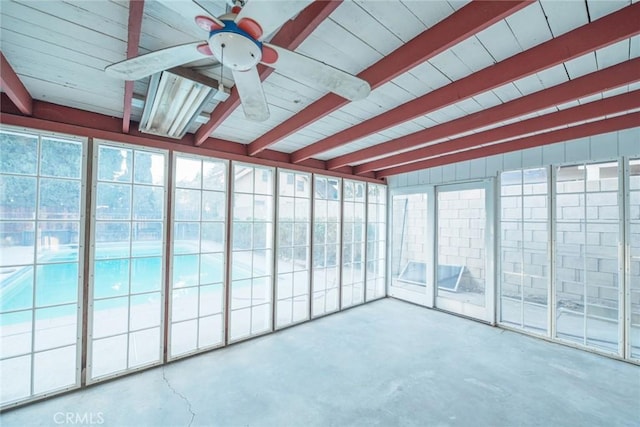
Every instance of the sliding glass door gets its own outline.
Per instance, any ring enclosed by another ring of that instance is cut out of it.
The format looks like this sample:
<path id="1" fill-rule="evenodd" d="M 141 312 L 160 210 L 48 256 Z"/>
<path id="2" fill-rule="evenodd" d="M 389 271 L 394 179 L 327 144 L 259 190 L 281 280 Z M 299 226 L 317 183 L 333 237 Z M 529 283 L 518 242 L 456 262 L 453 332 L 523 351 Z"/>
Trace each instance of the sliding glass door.
<path id="1" fill-rule="evenodd" d="M 84 232 L 84 199 L 82 195 L 84 170 L 85 142 L 68 138 L 42 136 L 35 134 L 1 131 L 0 139 L 0 261 L 0 406 L 8 406 L 17 402 L 80 386 L 80 351 Z"/>
<path id="2" fill-rule="evenodd" d="M 441 186 L 437 187 L 436 227 L 437 231 L 436 272 L 436 306 L 442 309 L 492 323 L 494 319 L 494 291 L 495 285 L 493 264 L 494 236 L 493 223 L 493 181 L 487 181 Z"/>
<path id="3" fill-rule="evenodd" d="M 174 178 L 171 280 L 169 345 L 169 357 L 173 358 L 216 347 L 224 344 L 225 316 L 226 236 L 227 178 L 228 162 L 221 160 L 179 154 L 174 156 Z"/>
<path id="4" fill-rule="evenodd" d="M 621 260 L 619 250 L 622 225 L 619 200 L 619 171 L 618 162 L 563 166 L 556 169 L 555 246 L 555 337 L 612 353 L 620 353 L 622 340 L 621 303 L 622 292 L 621 279 Z"/>
<path id="5" fill-rule="evenodd" d="M 89 323 L 89 382 L 162 362 L 164 302 L 164 259 L 166 207 L 167 152 L 147 149 L 138 149 L 131 145 L 104 143 L 96 144 L 94 154 L 94 218 L 92 230 L 92 251 Z"/>

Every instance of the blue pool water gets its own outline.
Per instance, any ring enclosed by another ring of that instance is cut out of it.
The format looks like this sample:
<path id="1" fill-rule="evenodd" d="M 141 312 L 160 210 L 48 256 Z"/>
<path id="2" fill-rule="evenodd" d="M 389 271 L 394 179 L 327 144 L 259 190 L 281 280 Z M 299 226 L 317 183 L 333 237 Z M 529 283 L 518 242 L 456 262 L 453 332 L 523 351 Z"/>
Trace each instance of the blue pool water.
<path id="1" fill-rule="evenodd" d="M 32 308 L 35 296 L 35 307 L 43 307 L 64 304 L 77 304 L 79 287 L 78 283 L 79 265 L 77 261 L 77 248 L 69 248 L 56 252 L 48 257 L 41 257 L 37 266 L 18 267 L 0 280 L 0 311 L 5 312 Z M 101 248 L 97 253 L 93 274 L 94 294 L 95 299 L 123 296 L 134 294 L 161 291 L 163 267 L 159 248 L 134 248 L 134 258 L 117 259 L 122 255 L 122 247 Z M 223 282 L 224 276 L 224 261 L 221 254 L 179 254 L 189 251 L 184 248 L 176 248 L 173 267 L 173 278 L 174 288 Z M 234 278 L 251 277 L 251 270 L 240 264 L 234 264 Z M 70 306 L 47 310 L 46 317 L 67 314 Z M 12 323 L 17 320 L 17 316 L 3 316 L 2 324 Z M 33 288 L 35 282 L 35 295 Z"/>

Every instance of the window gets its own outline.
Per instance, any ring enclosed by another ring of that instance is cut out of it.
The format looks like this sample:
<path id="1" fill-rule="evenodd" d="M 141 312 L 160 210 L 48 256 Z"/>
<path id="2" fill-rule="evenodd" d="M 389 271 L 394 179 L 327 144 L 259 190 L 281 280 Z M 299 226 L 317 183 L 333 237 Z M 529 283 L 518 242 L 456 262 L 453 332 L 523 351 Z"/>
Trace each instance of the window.
<path id="1" fill-rule="evenodd" d="M 165 223 L 166 153 L 105 142 L 96 145 L 94 164 L 94 207 L 95 221 L 93 225 L 92 240 L 96 243 L 92 250 L 89 343 L 89 377 L 92 381 L 137 368 L 161 362 L 163 343 L 163 302 Z"/>
<path id="2" fill-rule="evenodd" d="M 620 294 L 618 249 L 621 225 L 618 200 L 618 162 L 557 167 L 556 173 L 556 196 L 555 299 L 556 337 L 617 354 L 621 335 L 619 331 Z"/>
<path id="3" fill-rule="evenodd" d="M 501 259 L 500 290 L 500 321 L 504 324 L 546 335 L 548 331 L 549 270 L 549 203 L 547 169 L 541 168 L 505 172 L 501 174 L 501 188 L 500 249 Z"/>
<path id="4" fill-rule="evenodd" d="M 640 359 L 640 159 L 634 159 L 629 161 L 629 193 L 628 197 L 629 201 L 628 214 L 629 219 L 628 244 L 629 251 L 628 258 L 629 273 L 628 282 L 628 308 L 630 325 L 629 330 L 629 355 L 631 358 Z"/>
<path id="5" fill-rule="evenodd" d="M 172 264 L 170 315 L 171 322 L 170 337 L 170 357 L 192 353 L 197 350 L 212 348 L 224 344 L 225 291 L 224 286 L 225 281 L 227 181 L 227 162 L 208 158 L 203 158 L 184 155 L 176 155 L 174 176 Z"/>
<path id="6" fill-rule="evenodd" d="M 82 294 L 84 201 L 82 181 L 84 173 L 83 163 L 84 143 L 77 140 L 2 130 L 0 135 L 0 375 L 2 382 L 0 389 L 0 404 L 4 406 L 38 396 L 79 386 L 80 322 Z"/>
<path id="7" fill-rule="evenodd" d="M 341 179 L 316 175 L 314 185 L 314 224 L 313 247 L 312 316 L 318 316 L 339 310 L 340 256 L 340 231 L 341 211 L 340 206 L 341 194 Z"/>
<path id="8" fill-rule="evenodd" d="M 310 253 L 310 228 L 311 222 L 310 213 L 311 205 L 310 200 L 311 196 L 309 182 L 311 178 L 309 174 L 280 170 L 279 175 L 278 204 L 278 220 L 276 294 L 277 303 L 276 310 L 276 327 L 281 327 L 309 319 Z"/>
<path id="9" fill-rule="evenodd" d="M 365 259 L 365 227 L 366 223 L 365 212 L 366 204 L 364 188 L 366 184 L 362 182 L 348 180 L 344 180 L 343 203 L 343 235 L 342 258 L 342 308 L 364 303 Z"/>
<path id="10" fill-rule="evenodd" d="M 274 170 L 270 168 L 255 167 L 247 165 L 234 164 L 233 169 L 234 182 L 233 203 L 233 216 L 231 269 L 230 340 L 235 341 L 269 331 L 272 327 L 273 246 L 274 217 L 273 201 L 274 197 L 273 180 Z"/>
<path id="11" fill-rule="evenodd" d="M 374 184 L 369 183 L 368 188 L 367 211 L 367 245 L 366 250 L 367 254 L 366 285 L 366 300 L 368 301 L 383 297 L 385 296 L 386 248 L 386 187 L 382 185 Z"/>
<path id="12" fill-rule="evenodd" d="M 428 279 L 426 264 L 428 257 L 428 247 L 427 226 L 428 222 L 427 211 L 428 194 L 424 193 L 394 195 L 392 199 L 391 255 L 391 286 L 425 294 Z M 411 271 L 410 280 L 407 280 L 407 270 L 421 264 L 420 271 Z"/>

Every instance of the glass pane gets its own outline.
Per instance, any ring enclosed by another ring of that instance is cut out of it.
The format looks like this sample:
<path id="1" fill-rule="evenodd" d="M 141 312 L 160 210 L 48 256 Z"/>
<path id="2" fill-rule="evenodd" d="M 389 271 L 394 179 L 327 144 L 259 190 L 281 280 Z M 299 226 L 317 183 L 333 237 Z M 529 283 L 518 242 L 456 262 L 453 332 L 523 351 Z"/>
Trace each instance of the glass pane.
<path id="1" fill-rule="evenodd" d="M 40 171 L 41 175 L 68 178 L 81 178 L 82 160 L 82 143 L 59 140 L 42 138 Z"/>
<path id="2" fill-rule="evenodd" d="M 80 215 L 80 181 L 49 179 L 40 179 L 39 212 L 38 217 L 41 219 L 79 219 Z"/>
<path id="3" fill-rule="evenodd" d="M 248 307 L 251 305 L 251 297 L 252 279 L 245 279 L 243 280 L 236 280 L 232 282 L 231 289 L 231 308 L 235 310 Z"/>
<path id="4" fill-rule="evenodd" d="M 3 380 L 3 387 L 0 387 L 0 400 L 3 404 L 24 398 L 30 396 L 31 378 L 31 354 L 26 356 L 13 358 L 4 360 L 0 360 L 0 376 Z"/>
<path id="5" fill-rule="evenodd" d="M 225 273 L 224 268 L 224 262 L 222 254 L 207 254 L 202 256 L 202 262 L 200 268 L 200 284 L 219 283 L 223 282 Z"/>
<path id="6" fill-rule="evenodd" d="M 27 174 L 32 175 L 36 174 L 37 168 L 37 145 L 38 139 L 36 136 L 26 135 L 4 132 L 0 132 L 0 172 L 4 173 Z"/>
<path id="7" fill-rule="evenodd" d="M 164 181 L 164 155 L 160 154 L 135 150 L 135 170 L 134 183 L 162 185 Z"/>
<path id="8" fill-rule="evenodd" d="M 218 161 L 203 161 L 203 189 L 211 190 L 226 191 L 226 163 Z"/>
<path id="9" fill-rule="evenodd" d="M 115 184 L 98 183 L 97 188 L 97 194 L 96 219 L 101 220 L 106 220 L 121 219 L 126 220 L 131 218 L 131 186 L 127 185 Z"/>
<path id="10" fill-rule="evenodd" d="M 178 187 L 200 189 L 202 185 L 201 160 L 177 156 L 176 159 L 176 168 L 175 185 Z"/>
<path id="11" fill-rule="evenodd" d="M 125 370 L 127 367 L 127 343 L 128 339 L 127 334 L 93 341 L 92 345 L 91 376 L 93 379 L 103 376 Z"/>
<path id="12" fill-rule="evenodd" d="M 242 220 L 244 221 L 253 219 L 254 205 L 254 200 L 253 195 L 237 194 L 234 197 L 233 216 L 234 220 Z"/>
<path id="13" fill-rule="evenodd" d="M 226 197 L 225 193 L 219 192 L 204 191 L 202 194 L 202 221 L 224 221 L 226 214 Z"/>
<path id="14" fill-rule="evenodd" d="M 63 263 L 59 264 L 52 264 L 38 265 L 36 268 L 36 306 L 41 307 L 51 305 L 77 302 L 78 298 L 78 279 L 79 275 L 77 263 Z"/>
<path id="15" fill-rule="evenodd" d="M 199 348 L 221 345 L 223 342 L 223 317 L 219 314 L 214 316 L 206 317 L 199 319 Z"/>
<path id="16" fill-rule="evenodd" d="M 77 324 L 79 312 L 77 305 L 73 304 L 35 310 L 35 325 L 34 329 L 35 335 L 35 351 L 43 350 L 61 346 L 66 344 L 71 345 L 76 343 L 78 334 L 78 324 Z"/>
<path id="17" fill-rule="evenodd" d="M 28 308 L 32 308 L 34 296 L 33 291 L 34 269 L 33 265 L 19 268 L 12 268 L 14 267 L 0 269 L 0 272 L 5 273 L 1 276 L 0 283 L 2 291 L 2 298 L 0 298 L 0 311 L 11 311 Z"/>
<path id="18" fill-rule="evenodd" d="M 273 176 L 273 171 L 269 169 L 256 168 L 254 173 L 255 181 L 255 185 L 254 190 L 255 194 L 273 195 L 273 186 L 272 182 Z"/>
<path id="19" fill-rule="evenodd" d="M 197 349 L 198 342 L 198 320 L 192 320 L 184 322 L 174 323 L 171 326 L 171 356 L 174 357 Z"/>
<path id="20" fill-rule="evenodd" d="M 129 368 L 132 368 L 160 361 L 160 328 L 155 328 L 131 333 L 129 335 Z"/>
<path id="21" fill-rule="evenodd" d="M 41 393 L 51 391 L 76 384 L 76 345 L 57 349 L 34 354 L 34 393 Z"/>
<path id="22" fill-rule="evenodd" d="M 239 165 L 234 165 L 234 192 L 253 193 L 253 186 L 254 182 L 253 178 L 254 170 L 252 167 L 246 167 Z"/>
<path id="23" fill-rule="evenodd" d="M 162 259 L 159 257 L 149 257 L 145 258 L 131 259 L 131 293 L 134 294 L 160 290 L 162 286 Z"/>
<path id="24" fill-rule="evenodd" d="M 126 222 L 95 222 L 95 258 L 99 259 L 128 257 L 130 253 L 129 243 L 130 239 L 130 223 Z"/>
<path id="25" fill-rule="evenodd" d="M 134 186 L 133 195 L 133 219 L 138 220 L 162 220 L 164 209 L 164 189 L 160 187 Z"/>
<path id="26" fill-rule="evenodd" d="M 30 264 L 34 263 L 35 226 L 35 222 L 15 221 L 8 222 L 0 221 L 0 236 L 3 236 L 3 244 L 0 248 L 0 267 L 5 266 L 12 266 Z M 8 277 L 3 275 L 13 271 L 6 270 L 1 273 L 0 279 L 0 283 Z"/>
<path id="27" fill-rule="evenodd" d="M 159 292 L 140 295 L 130 297 L 130 320 L 129 331 L 144 329 L 160 325 L 161 319 L 160 319 L 162 310 L 161 303 L 161 296 Z"/>
<path id="28" fill-rule="evenodd" d="M 309 298 L 307 294 L 302 296 L 293 298 L 293 322 L 297 322 L 305 320 L 309 318 Z"/>
<path id="29" fill-rule="evenodd" d="M 78 254 L 79 236 L 80 224 L 76 220 L 75 222 L 41 222 L 38 224 L 39 228 L 38 233 L 38 259 L 42 262 L 67 261 L 78 260 Z"/>
<path id="30" fill-rule="evenodd" d="M 31 352 L 32 328 L 32 316 L 33 314 L 31 310 L 9 313 L 0 313 L 0 360 L 3 359 Z"/>
<path id="31" fill-rule="evenodd" d="M 393 215 L 391 253 L 391 268 L 392 286 L 398 287 L 424 294 L 427 283 L 426 261 L 427 257 L 427 194 L 411 194 L 394 196 L 392 202 Z"/>
<path id="32" fill-rule="evenodd" d="M 295 193 L 295 172 L 288 172 L 280 171 L 279 182 L 279 196 L 293 196 Z"/>
<path id="33" fill-rule="evenodd" d="M 208 252 L 220 252 L 224 250 L 225 236 L 225 223 L 202 223 L 201 228 L 201 238 L 202 250 Z"/>
<path id="34" fill-rule="evenodd" d="M 36 187 L 37 183 L 36 178 L 30 177 L 12 176 L 0 175 L 0 205 L 3 209 L 0 209 L 0 219 L 23 219 L 30 220 L 35 218 L 36 200 Z"/>
<path id="35" fill-rule="evenodd" d="M 273 213 L 272 196 L 264 196 L 256 195 L 254 198 L 254 219 L 261 221 L 273 221 Z"/>
<path id="36" fill-rule="evenodd" d="M 175 192 L 175 211 L 174 215 L 176 221 L 191 221 L 200 219 L 201 207 L 201 191 L 197 190 L 177 189 Z"/>
<path id="37" fill-rule="evenodd" d="M 117 259 L 115 260 L 104 260 L 95 262 L 94 270 L 94 299 L 101 298 L 125 295 L 129 293 L 129 271 L 130 259 Z"/>
<path id="38" fill-rule="evenodd" d="M 132 256 L 158 256 L 162 255 L 163 245 L 163 224 L 160 222 L 134 222 L 132 225 Z"/>
<path id="39" fill-rule="evenodd" d="M 438 228 L 437 277 L 437 297 L 444 298 L 482 307 L 485 307 L 485 289 L 486 283 L 485 260 L 485 237 L 486 215 L 484 206 L 485 189 L 475 189 L 438 192 L 437 230 Z"/>
<path id="40" fill-rule="evenodd" d="M 188 223 L 182 222 L 174 222 L 174 244 L 173 248 L 174 254 L 196 253 L 200 251 L 200 222 L 194 222 Z"/>
<path id="41" fill-rule="evenodd" d="M 251 331 L 251 308 L 243 308 L 245 309 L 234 310 L 231 312 L 230 325 L 230 336 L 231 340 L 237 340 L 241 339 L 250 335 Z"/>
<path id="42" fill-rule="evenodd" d="M 132 151 L 128 149 L 120 148 L 117 147 L 99 146 L 98 169 L 98 180 L 103 181 L 108 181 L 131 182 L 132 156 Z"/>
<path id="43" fill-rule="evenodd" d="M 629 161 L 629 186 L 630 190 L 629 201 L 629 247 L 628 262 L 630 274 L 628 279 L 630 300 L 628 305 L 630 313 L 628 322 L 630 354 L 632 358 L 640 359 L 640 190 L 640 160 L 636 159 Z"/>
<path id="44" fill-rule="evenodd" d="M 190 288 L 184 288 L 174 289 L 172 293 L 172 322 L 176 322 L 184 320 L 193 319 L 198 316 L 198 299 L 199 291 L 197 287 Z"/>
<path id="45" fill-rule="evenodd" d="M 216 285 L 202 286 L 200 289 L 200 298 L 199 313 L 200 317 L 215 314 L 221 314 L 224 310 L 224 288 L 222 284 Z"/>
<path id="46" fill-rule="evenodd" d="M 199 284 L 199 270 L 200 256 L 196 254 L 197 255 L 186 255 L 174 256 L 173 261 L 173 288 L 195 286 Z"/>
<path id="47" fill-rule="evenodd" d="M 251 317 L 251 334 L 257 334 L 262 333 L 268 331 L 271 327 L 271 315 L 270 304 L 266 304 L 252 308 Z"/>
<path id="48" fill-rule="evenodd" d="M 92 338 L 100 338 L 110 336 L 127 332 L 128 324 L 128 311 L 129 297 L 121 297 L 119 298 L 113 298 L 95 301 L 93 305 L 93 327 Z"/>
<path id="49" fill-rule="evenodd" d="M 295 221 L 309 221 L 310 217 L 310 204 L 309 200 L 305 199 L 295 199 Z"/>

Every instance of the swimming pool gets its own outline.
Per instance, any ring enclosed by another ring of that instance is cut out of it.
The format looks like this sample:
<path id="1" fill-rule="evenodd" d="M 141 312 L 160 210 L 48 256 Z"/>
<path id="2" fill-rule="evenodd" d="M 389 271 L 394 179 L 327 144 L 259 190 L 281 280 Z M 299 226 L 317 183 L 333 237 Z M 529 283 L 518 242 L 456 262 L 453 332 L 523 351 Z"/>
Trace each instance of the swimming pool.
<path id="1" fill-rule="evenodd" d="M 77 304 L 79 296 L 78 282 L 79 268 L 77 246 L 69 246 L 39 257 L 37 266 L 17 267 L 0 278 L 0 312 L 32 309 L 34 297 L 36 307 Z M 129 255 L 129 248 L 115 245 L 105 245 L 96 249 L 92 283 L 94 299 L 100 299 L 159 291 L 162 287 L 163 264 L 159 245 L 136 245 L 131 248 L 133 258 L 122 258 L 123 254 Z M 224 261 L 222 253 L 197 254 L 193 252 L 193 245 L 186 244 L 176 247 L 172 269 L 174 288 L 224 282 Z M 251 268 L 235 261 L 233 275 L 236 278 L 252 276 Z M 68 305 L 53 309 L 49 309 L 42 315 L 52 317 L 68 314 Z M 0 325 L 11 323 L 17 320 L 18 316 L 3 316 Z M 33 287 L 35 281 L 35 295 Z"/>

